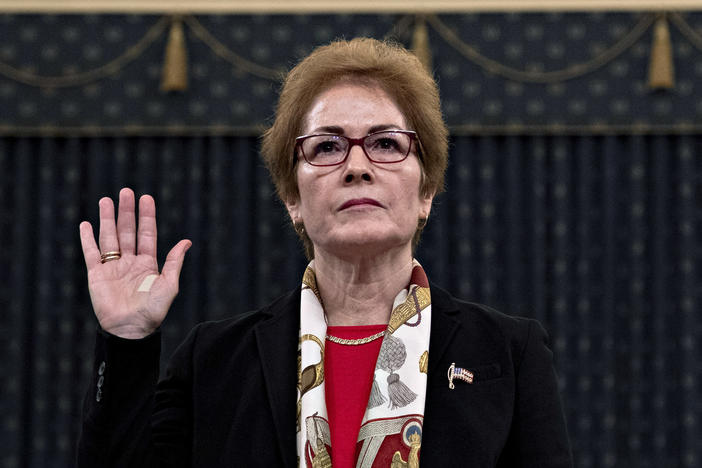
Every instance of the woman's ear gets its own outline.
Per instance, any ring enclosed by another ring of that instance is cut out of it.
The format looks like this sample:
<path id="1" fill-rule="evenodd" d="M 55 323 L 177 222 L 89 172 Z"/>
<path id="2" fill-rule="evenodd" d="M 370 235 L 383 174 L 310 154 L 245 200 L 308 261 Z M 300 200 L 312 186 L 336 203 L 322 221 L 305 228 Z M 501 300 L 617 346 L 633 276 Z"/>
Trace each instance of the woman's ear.
<path id="1" fill-rule="evenodd" d="M 291 198 L 285 201 L 285 205 L 289 215 L 294 225 L 295 224 L 302 223 L 302 218 L 300 212 L 300 207 L 299 198 Z"/>
<path id="2" fill-rule="evenodd" d="M 419 218 L 427 219 L 430 213 L 434 196 L 436 194 L 434 192 L 425 195 L 420 193 L 420 203 Z"/>

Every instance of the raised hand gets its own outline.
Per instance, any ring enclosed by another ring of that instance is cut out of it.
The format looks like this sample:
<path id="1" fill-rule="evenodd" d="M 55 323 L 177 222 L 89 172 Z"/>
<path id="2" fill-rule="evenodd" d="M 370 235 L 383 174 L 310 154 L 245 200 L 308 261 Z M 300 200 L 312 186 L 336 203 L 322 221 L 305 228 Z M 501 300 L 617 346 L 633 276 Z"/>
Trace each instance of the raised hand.
<path id="1" fill-rule="evenodd" d="M 96 243 L 91 223 L 85 221 L 80 224 L 80 238 L 88 276 L 88 285 L 93 308 L 102 329 L 117 336 L 134 339 L 146 336 L 154 331 L 164 319 L 178 291 L 179 277 L 185 254 L 192 244 L 189 240 L 181 240 L 169 252 L 160 275 L 157 260 L 157 237 L 154 199 L 146 194 L 139 199 L 139 214 L 138 229 L 135 214 L 135 197 L 132 190 L 124 188 L 120 191 L 117 221 L 115 225 L 114 205 L 111 199 L 106 197 L 99 201 L 100 220 L 99 247 Z M 111 255 L 101 259 L 102 255 L 117 251 L 120 255 Z"/>

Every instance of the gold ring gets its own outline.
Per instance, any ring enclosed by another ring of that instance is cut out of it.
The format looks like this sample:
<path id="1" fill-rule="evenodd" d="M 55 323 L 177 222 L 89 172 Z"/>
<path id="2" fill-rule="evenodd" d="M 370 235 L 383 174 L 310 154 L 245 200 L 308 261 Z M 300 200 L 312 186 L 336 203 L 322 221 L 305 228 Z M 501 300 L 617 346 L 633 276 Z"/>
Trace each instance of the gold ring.
<path id="1" fill-rule="evenodd" d="M 103 254 L 101 254 L 101 263 L 105 263 L 109 261 L 116 260 L 121 258 L 121 252 L 119 251 L 111 251 Z"/>

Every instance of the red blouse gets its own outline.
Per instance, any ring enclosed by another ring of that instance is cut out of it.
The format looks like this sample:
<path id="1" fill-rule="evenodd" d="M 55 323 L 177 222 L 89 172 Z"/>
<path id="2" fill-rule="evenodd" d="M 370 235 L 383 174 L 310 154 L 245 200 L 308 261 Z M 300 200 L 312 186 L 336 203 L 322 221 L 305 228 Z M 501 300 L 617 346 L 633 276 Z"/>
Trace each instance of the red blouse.
<path id="1" fill-rule="evenodd" d="M 343 345 L 326 340 L 324 369 L 325 375 L 325 395 L 331 435 L 331 456 L 334 468 L 351 468 L 355 466 L 356 458 L 356 444 L 361 423 L 364 415 L 373 381 L 375 366 L 383 338 L 379 338 L 363 345 Z M 385 330 L 387 325 L 369 325 L 365 326 L 330 326 L 326 329 L 328 335 L 346 339 L 364 338 Z"/>

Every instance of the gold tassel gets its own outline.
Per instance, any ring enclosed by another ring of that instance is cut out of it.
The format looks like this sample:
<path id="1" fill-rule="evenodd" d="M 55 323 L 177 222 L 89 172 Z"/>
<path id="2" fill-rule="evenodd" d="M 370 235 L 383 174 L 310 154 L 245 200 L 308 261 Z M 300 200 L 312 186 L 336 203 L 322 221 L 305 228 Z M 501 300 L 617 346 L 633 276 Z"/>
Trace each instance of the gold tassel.
<path id="1" fill-rule="evenodd" d="M 161 90 L 165 92 L 174 91 L 186 91 L 188 86 L 187 67 L 187 54 L 184 31 L 180 16 L 175 16 L 172 21 L 165 53 L 162 73 Z"/>
<path id="2" fill-rule="evenodd" d="M 412 44 L 412 50 L 428 72 L 432 73 L 432 60 L 427 29 L 425 20 L 423 16 L 417 15 L 415 22 Z"/>
<path id="3" fill-rule="evenodd" d="M 655 24 L 649 67 L 649 88 L 656 89 L 662 88 L 669 89 L 674 87 L 674 71 L 671 40 L 668 25 L 665 14 L 661 14 Z"/>

